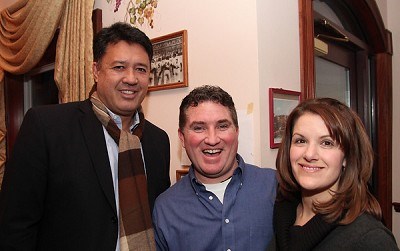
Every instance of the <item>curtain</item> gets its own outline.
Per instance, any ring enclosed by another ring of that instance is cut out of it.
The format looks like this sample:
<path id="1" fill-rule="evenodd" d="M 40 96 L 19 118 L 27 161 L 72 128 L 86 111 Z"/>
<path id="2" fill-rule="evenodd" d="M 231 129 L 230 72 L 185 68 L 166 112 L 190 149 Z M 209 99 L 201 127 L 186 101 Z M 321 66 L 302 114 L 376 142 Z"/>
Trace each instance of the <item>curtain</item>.
<path id="1" fill-rule="evenodd" d="M 55 73 L 55 81 L 59 90 L 60 103 L 82 100 L 88 97 L 88 94 L 94 82 L 93 78 L 92 69 L 93 54 L 92 47 L 93 36 L 92 15 L 94 0 L 69 0 L 62 19 L 59 37 L 57 43 Z"/>
<path id="2" fill-rule="evenodd" d="M 60 103 L 85 99 L 93 83 L 92 68 L 92 24 L 91 17 L 95 0 L 20 0 L 0 12 L 0 186 L 3 177 L 6 152 L 5 134 L 6 136 L 4 97 L 4 71 L 17 75 L 26 73 L 33 69 L 42 57 L 50 43 L 56 31 L 60 27 L 59 37 L 57 42 L 55 72 L 54 78 L 59 89 L 59 95 Z"/>

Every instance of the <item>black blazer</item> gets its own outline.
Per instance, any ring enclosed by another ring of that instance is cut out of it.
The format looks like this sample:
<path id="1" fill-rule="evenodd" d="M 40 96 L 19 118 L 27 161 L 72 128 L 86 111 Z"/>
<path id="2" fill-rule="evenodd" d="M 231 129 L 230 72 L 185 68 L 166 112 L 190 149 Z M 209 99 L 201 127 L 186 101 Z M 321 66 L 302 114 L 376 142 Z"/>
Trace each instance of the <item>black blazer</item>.
<path id="1" fill-rule="evenodd" d="M 0 199 L 0 250 L 8 250 L 14 248 L 20 250 L 115 250 L 118 232 L 118 224 L 111 170 L 102 126 L 92 110 L 90 100 L 85 101 L 35 108 L 28 111 L 23 122 L 10 159 L 7 164 Z M 162 130 L 146 120 L 143 133 L 142 144 L 147 176 L 150 207 L 153 208 L 155 198 L 170 186 L 169 168 L 170 162 L 170 147 L 168 135 Z"/>

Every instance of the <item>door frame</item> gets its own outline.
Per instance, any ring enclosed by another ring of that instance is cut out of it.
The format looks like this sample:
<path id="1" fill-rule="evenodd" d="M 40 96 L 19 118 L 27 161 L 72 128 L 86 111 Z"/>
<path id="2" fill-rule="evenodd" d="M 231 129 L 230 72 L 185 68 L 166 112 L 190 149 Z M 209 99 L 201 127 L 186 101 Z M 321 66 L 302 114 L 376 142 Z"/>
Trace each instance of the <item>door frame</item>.
<path id="1" fill-rule="evenodd" d="M 375 0 L 347 0 L 346 3 L 358 19 L 359 23 L 363 24 L 362 28 L 365 34 L 372 56 L 373 61 L 372 64 L 375 69 L 376 75 L 372 76 L 377 84 L 372 90 L 375 101 L 374 113 L 376 114 L 376 127 L 373 129 L 376 136 L 376 156 L 374 164 L 374 169 L 376 180 L 378 183 L 376 195 L 382 209 L 383 221 L 388 228 L 392 230 L 392 118 L 392 57 L 393 53 L 391 32 L 385 28 L 380 12 Z M 308 0 L 299 0 L 299 20 L 300 42 L 300 74 L 302 99 L 315 98 L 315 76 L 314 53 L 314 22 L 312 1 Z"/>

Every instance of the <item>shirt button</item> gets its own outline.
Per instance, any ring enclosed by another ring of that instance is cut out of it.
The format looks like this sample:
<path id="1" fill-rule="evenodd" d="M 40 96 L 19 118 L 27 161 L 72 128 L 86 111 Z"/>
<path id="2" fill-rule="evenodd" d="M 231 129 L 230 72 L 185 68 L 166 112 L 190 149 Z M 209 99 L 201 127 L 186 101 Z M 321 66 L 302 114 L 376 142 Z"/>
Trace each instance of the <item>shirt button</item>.
<path id="1" fill-rule="evenodd" d="M 117 217 L 111 217 L 111 222 L 114 224 L 116 224 L 118 221 Z"/>
<path id="2" fill-rule="evenodd" d="M 209 200 L 213 200 L 213 196 L 209 196 Z"/>
<path id="3" fill-rule="evenodd" d="M 225 223 L 229 224 L 228 223 L 230 222 L 229 219 L 225 219 Z"/>

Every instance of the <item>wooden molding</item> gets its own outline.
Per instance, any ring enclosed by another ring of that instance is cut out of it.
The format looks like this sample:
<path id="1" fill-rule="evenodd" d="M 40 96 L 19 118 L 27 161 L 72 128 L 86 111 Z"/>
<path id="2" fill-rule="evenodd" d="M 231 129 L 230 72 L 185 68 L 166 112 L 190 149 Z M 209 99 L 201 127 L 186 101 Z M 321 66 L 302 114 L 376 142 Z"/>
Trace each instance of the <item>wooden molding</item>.
<path id="1" fill-rule="evenodd" d="M 395 212 L 400 212 L 400 203 L 398 202 L 394 202 L 392 203 L 394 208 Z"/>

